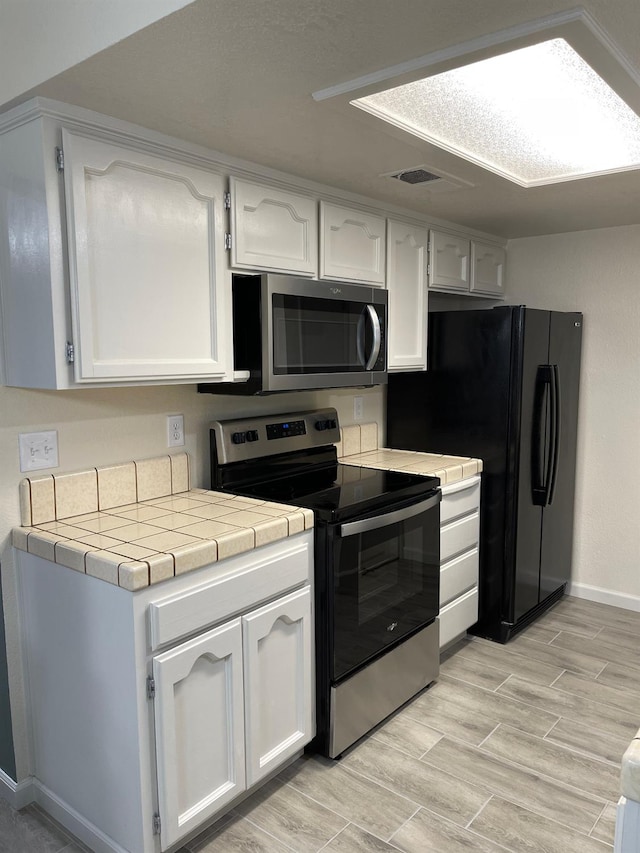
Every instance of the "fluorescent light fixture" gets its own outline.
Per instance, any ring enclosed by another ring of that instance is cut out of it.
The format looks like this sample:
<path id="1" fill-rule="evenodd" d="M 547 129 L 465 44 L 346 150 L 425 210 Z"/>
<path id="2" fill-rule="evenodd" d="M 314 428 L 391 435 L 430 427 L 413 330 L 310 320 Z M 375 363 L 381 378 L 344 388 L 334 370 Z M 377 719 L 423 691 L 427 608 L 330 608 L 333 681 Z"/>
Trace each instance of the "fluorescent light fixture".
<path id="1" fill-rule="evenodd" d="M 587 176 L 640 167 L 640 118 L 563 38 L 554 38 L 350 101 L 354 105 L 412 134 L 526 187 L 565 181 Z"/>

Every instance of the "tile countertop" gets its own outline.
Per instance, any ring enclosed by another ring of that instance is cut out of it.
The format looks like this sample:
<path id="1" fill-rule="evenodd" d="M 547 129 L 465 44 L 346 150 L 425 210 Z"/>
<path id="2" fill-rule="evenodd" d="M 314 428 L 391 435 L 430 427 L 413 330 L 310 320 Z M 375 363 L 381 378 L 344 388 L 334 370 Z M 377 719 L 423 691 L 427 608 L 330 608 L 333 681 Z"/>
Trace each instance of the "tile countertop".
<path id="1" fill-rule="evenodd" d="M 133 591 L 271 542 L 285 538 L 313 527 L 313 514 L 311 510 L 245 498 L 203 489 L 193 490 L 53 521 L 15 528 L 12 533 L 12 544 L 17 548 Z"/>
<path id="2" fill-rule="evenodd" d="M 384 448 L 340 457 L 343 463 L 388 470 L 407 471 L 412 473 L 435 476 L 439 478 L 442 485 L 450 484 L 482 472 L 482 460 L 474 458 L 461 457 Z"/>
<path id="3" fill-rule="evenodd" d="M 189 488 L 189 460 L 185 453 L 71 473 L 26 478 L 20 485 L 22 525 L 12 531 L 13 547 L 133 591 L 314 527 L 312 510 L 237 496 L 227 493 Z M 375 423 L 345 427 L 340 445 L 342 463 L 437 476 L 443 485 L 475 475 L 482 470 L 482 460 L 383 448 L 377 448 L 377 429 Z"/>

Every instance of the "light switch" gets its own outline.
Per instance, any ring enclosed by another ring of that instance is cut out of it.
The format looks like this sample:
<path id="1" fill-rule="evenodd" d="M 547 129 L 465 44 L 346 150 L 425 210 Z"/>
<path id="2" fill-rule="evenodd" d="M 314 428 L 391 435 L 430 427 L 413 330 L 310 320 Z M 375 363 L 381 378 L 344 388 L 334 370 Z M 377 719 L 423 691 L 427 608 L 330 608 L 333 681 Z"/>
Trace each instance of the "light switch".
<path id="1" fill-rule="evenodd" d="M 19 434 L 20 471 L 25 472 L 58 467 L 58 441 L 57 430 Z"/>

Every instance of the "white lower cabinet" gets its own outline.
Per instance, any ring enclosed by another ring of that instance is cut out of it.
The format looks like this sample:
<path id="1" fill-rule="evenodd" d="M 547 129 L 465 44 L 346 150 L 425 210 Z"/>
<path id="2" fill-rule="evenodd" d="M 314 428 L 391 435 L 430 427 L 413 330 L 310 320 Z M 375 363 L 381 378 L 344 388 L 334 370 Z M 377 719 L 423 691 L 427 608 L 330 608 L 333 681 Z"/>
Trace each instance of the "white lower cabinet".
<path id="1" fill-rule="evenodd" d="M 479 527 L 480 479 L 478 475 L 442 487 L 440 542 L 441 551 L 440 574 L 440 647 L 442 648 L 461 635 L 478 620 Z"/>
<path id="2" fill-rule="evenodd" d="M 212 817 L 240 793 L 258 782 L 304 746 L 312 738 L 311 677 L 311 590 L 306 587 L 153 658 L 159 809 L 164 849 Z"/>
<path id="3" fill-rule="evenodd" d="M 297 754 L 315 735 L 312 609 L 313 534 L 307 531 L 133 593 L 25 552 L 16 552 L 21 589 L 23 642 L 26 649 L 34 799 L 96 853 L 162 853 L 205 828 L 247 791 Z"/>

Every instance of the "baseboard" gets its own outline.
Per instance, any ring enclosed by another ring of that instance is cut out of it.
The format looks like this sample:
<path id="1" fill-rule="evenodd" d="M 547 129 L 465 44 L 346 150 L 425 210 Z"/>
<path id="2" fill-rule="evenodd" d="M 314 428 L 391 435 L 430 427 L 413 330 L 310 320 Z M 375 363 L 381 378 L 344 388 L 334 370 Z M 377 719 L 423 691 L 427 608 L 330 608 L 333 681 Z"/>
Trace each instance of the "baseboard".
<path id="1" fill-rule="evenodd" d="M 628 594 L 611 591 L 606 589 L 585 584 L 575 583 L 570 583 L 566 590 L 567 594 L 576 597 L 610 605 L 629 610 L 640 612 L 640 596 L 636 596 Z"/>
<path id="2" fill-rule="evenodd" d="M 34 801 L 35 797 L 34 785 L 34 781 L 33 777 L 29 777 L 19 783 L 15 782 L 10 776 L 0 769 L 0 797 L 8 802 L 16 810 L 20 809 Z"/>
<path id="3" fill-rule="evenodd" d="M 38 780 L 34 778 L 33 785 L 35 796 L 35 801 L 57 821 L 91 849 L 95 853 L 128 853 L 126 850 L 88 821 L 69 805 L 58 797 Z"/>

